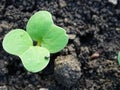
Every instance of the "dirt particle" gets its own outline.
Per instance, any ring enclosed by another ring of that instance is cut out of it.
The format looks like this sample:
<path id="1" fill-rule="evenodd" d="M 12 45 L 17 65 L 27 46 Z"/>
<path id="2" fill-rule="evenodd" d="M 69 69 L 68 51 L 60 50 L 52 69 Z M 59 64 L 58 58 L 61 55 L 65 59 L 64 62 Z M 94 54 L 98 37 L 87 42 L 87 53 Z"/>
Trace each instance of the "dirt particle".
<path id="1" fill-rule="evenodd" d="M 62 84 L 63 86 L 70 87 L 77 82 L 77 81 L 81 76 L 82 75 L 81 68 L 80 69 L 81 64 L 78 62 L 77 58 L 71 55 L 66 55 L 68 56 L 58 56 L 56 60 L 55 61 L 55 79 L 56 79 L 58 83 Z"/>
<path id="2" fill-rule="evenodd" d="M 59 5 L 61 8 L 66 7 L 67 4 L 66 3 L 64 0 L 59 0 Z"/>

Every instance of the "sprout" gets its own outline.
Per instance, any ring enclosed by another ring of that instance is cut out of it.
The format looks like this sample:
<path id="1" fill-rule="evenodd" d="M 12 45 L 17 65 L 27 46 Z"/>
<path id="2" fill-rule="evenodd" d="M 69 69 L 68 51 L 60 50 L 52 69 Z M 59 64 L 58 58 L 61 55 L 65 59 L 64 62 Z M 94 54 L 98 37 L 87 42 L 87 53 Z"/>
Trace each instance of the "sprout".
<path id="1" fill-rule="evenodd" d="M 53 22 L 51 14 L 47 11 L 38 11 L 40 12 L 36 12 L 33 16 L 32 15 L 28 22 L 26 27 L 26 31 L 21 29 L 15 29 L 11 31 L 7 34 L 5 36 L 3 40 L 3 46 L 4 50 L 11 54 L 15 55 L 20 57 L 24 66 L 28 71 L 33 72 L 38 72 L 44 69 L 48 64 L 50 60 L 50 53 L 54 53 L 58 52 L 64 48 L 68 42 L 68 35 L 67 35 L 65 30 L 64 29 L 60 27 L 55 25 Z M 33 40 L 37 42 L 36 46 L 33 46 Z"/>

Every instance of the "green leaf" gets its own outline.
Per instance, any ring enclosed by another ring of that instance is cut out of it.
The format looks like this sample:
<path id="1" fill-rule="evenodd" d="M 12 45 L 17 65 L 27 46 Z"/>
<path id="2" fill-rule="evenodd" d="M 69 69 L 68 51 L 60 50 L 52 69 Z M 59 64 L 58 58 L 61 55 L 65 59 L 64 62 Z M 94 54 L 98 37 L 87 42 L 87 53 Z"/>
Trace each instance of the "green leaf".
<path id="1" fill-rule="evenodd" d="M 26 27 L 27 31 L 33 40 L 38 41 L 40 41 L 44 35 L 48 30 L 49 28 L 53 23 L 52 17 L 50 13 L 47 11 L 38 11 L 40 12 L 36 12 L 33 16 L 32 15 L 28 22 Z"/>
<path id="2" fill-rule="evenodd" d="M 49 52 L 46 48 L 37 46 L 32 46 L 24 53 L 22 53 L 24 54 L 19 57 L 22 59 L 22 62 L 24 66 L 28 71 L 33 72 L 37 72 L 43 70 L 48 64 L 50 59 L 49 56 L 50 58 L 50 53 Z"/>
<path id="3" fill-rule="evenodd" d="M 3 44 L 2 42 L 3 46 L 3 47 L 5 50 L 6 51 L 11 54 L 19 56 L 20 55 L 26 51 L 29 47 L 33 45 L 33 44 L 32 40 L 28 34 L 28 33 L 21 29 L 15 29 L 6 34 L 3 40 Z"/>
<path id="4" fill-rule="evenodd" d="M 49 53 L 54 53 L 59 51 L 63 49 L 66 45 L 68 42 L 68 37 L 65 30 L 62 28 L 55 25 L 53 25 L 48 29 L 50 29 L 45 35 L 42 40 L 41 46 L 44 47 L 45 47 L 51 52 Z"/>
<path id="5" fill-rule="evenodd" d="M 118 62 L 120 66 L 120 51 L 118 54 Z"/>

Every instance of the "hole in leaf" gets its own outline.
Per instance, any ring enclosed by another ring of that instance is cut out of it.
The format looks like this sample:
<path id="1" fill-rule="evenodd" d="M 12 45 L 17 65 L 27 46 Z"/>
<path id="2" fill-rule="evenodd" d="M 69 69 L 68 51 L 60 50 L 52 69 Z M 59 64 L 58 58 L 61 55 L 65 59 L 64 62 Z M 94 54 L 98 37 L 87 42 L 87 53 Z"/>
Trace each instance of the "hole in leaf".
<path id="1" fill-rule="evenodd" d="M 45 56 L 45 58 L 47 61 L 50 57 L 49 56 Z"/>
<path id="2" fill-rule="evenodd" d="M 33 41 L 33 45 L 36 46 L 37 45 L 37 41 Z"/>

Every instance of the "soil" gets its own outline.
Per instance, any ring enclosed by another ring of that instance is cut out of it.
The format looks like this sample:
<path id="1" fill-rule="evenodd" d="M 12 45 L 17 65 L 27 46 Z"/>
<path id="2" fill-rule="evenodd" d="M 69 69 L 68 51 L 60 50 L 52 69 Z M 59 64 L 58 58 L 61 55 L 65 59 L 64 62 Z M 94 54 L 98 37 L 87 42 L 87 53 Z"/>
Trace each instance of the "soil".
<path id="1" fill-rule="evenodd" d="M 118 0 L 116 5 L 106 0 L 0 0 L 0 90 L 41 90 L 44 88 L 51 90 L 120 90 L 120 66 L 118 65 L 117 56 L 120 49 L 120 0 Z M 51 61 L 46 69 L 41 72 L 37 73 L 31 73 L 26 71 L 23 66 L 20 59 L 17 57 L 9 54 L 4 51 L 2 46 L 2 42 L 4 35 L 12 29 L 19 28 L 25 29 L 27 22 L 31 15 L 40 10 L 47 10 L 52 13 L 55 24 L 64 28 L 65 28 L 70 38 L 67 46 L 63 50 L 56 54 L 51 55 Z M 71 55 L 76 55 L 78 60 L 81 65 L 81 70 L 82 74 L 81 78 L 77 81 L 78 82 L 69 88 L 68 88 L 58 83 L 58 82 L 54 77 L 54 60 L 59 56 Z"/>

